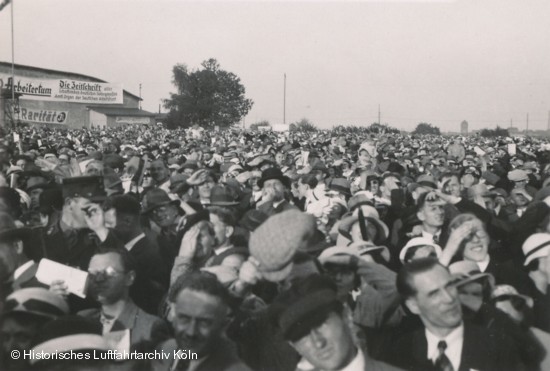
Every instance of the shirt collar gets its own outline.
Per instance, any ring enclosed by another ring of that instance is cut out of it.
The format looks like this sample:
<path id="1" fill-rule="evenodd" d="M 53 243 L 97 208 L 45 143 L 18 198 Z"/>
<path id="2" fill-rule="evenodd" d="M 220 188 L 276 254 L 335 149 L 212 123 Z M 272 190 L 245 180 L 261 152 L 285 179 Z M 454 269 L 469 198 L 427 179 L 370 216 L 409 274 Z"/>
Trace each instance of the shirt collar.
<path id="1" fill-rule="evenodd" d="M 431 361 L 435 361 L 439 355 L 438 343 L 443 340 L 447 343 L 447 348 L 445 354 L 455 370 L 459 369 L 462 351 L 464 332 L 464 326 L 463 323 L 461 325 L 454 329 L 444 338 L 440 338 L 432 333 L 426 328 L 425 333 L 427 341 L 427 356 Z"/>
<path id="2" fill-rule="evenodd" d="M 145 238 L 145 234 L 143 233 L 141 233 L 141 234 L 137 236 L 133 239 L 125 244 L 125 248 L 129 251 L 133 248 L 135 244 L 141 240 L 143 238 Z"/>
<path id="3" fill-rule="evenodd" d="M 476 262 L 476 263 L 479 268 L 481 272 L 485 272 L 490 262 L 490 257 L 488 254 L 487 257 L 484 261 Z"/>

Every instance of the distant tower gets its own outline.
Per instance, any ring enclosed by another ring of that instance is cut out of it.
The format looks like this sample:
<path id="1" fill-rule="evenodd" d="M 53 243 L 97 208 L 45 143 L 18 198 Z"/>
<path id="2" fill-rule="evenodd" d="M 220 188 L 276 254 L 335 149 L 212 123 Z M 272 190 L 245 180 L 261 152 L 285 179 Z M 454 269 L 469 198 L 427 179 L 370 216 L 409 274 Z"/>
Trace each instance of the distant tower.
<path id="1" fill-rule="evenodd" d="M 464 120 L 463 122 L 462 120 L 461 127 L 461 134 L 464 135 L 468 135 L 468 122 Z"/>

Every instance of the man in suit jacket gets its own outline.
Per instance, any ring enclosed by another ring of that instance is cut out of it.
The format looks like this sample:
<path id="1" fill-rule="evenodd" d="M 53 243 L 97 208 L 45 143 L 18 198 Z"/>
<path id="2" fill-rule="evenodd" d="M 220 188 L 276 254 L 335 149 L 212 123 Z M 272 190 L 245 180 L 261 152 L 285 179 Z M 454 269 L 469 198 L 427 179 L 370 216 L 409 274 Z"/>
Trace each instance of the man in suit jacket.
<path id="1" fill-rule="evenodd" d="M 290 179 L 282 174 L 281 170 L 276 168 L 268 168 L 262 172 L 262 176 L 258 181 L 258 186 L 262 188 L 262 196 L 261 203 L 257 208 L 269 216 L 270 216 L 289 210 L 298 209 L 297 207 L 289 203 L 285 198 L 285 194 L 289 192 L 291 184 L 290 183 Z"/>
<path id="2" fill-rule="evenodd" d="M 403 335 L 396 341 L 387 358 L 388 362 L 409 370 L 467 370 L 471 369 L 482 370 L 516 370 L 521 369 L 516 352 L 508 338 L 495 339 L 486 330 L 464 322 L 457 291 L 449 270 L 432 257 L 413 261 L 403 266 L 397 277 L 397 287 L 410 311 L 419 316 L 425 328 Z"/>
<path id="3" fill-rule="evenodd" d="M 114 229 L 115 235 L 123 242 L 125 247 L 133 258 L 136 264 L 136 276 L 135 281 L 130 290 L 130 296 L 139 307 L 151 314 L 156 314 L 160 304 L 167 291 L 169 283 L 169 274 L 163 261 L 160 254 L 159 248 L 155 241 L 146 236 L 141 226 L 140 219 L 141 209 L 139 201 L 130 195 L 115 196 L 112 201 L 113 207 L 116 211 L 116 225 Z"/>
<path id="4" fill-rule="evenodd" d="M 122 248 L 114 249 L 105 248 L 99 250 L 91 259 L 89 269 L 91 280 L 89 292 L 102 306 L 98 309 L 92 309 L 81 311 L 78 315 L 96 320 L 102 325 L 103 334 L 119 331 L 129 330 L 130 340 L 128 350 L 134 350 L 139 343 L 145 341 L 159 343 L 169 337 L 168 326 L 158 317 L 150 315 L 135 305 L 129 296 L 129 290 L 135 279 L 135 270 L 133 261 L 128 251 Z"/>
<path id="5" fill-rule="evenodd" d="M 229 305 L 230 299 L 228 291 L 217 279 L 213 274 L 205 272 L 196 272 L 179 278 L 174 286 L 175 290 L 170 294 L 173 307 L 173 323 L 175 338 L 162 344 L 159 349 L 170 355 L 167 359 L 157 360 L 153 365 L 156 371 L 171 371 L 175 370 L 186 371 L 209 371 L 213 370 L 226 371 L 246 371 L 250 370 L 238 357 L 233 344 L 224 334 L 229 321 Z"/>

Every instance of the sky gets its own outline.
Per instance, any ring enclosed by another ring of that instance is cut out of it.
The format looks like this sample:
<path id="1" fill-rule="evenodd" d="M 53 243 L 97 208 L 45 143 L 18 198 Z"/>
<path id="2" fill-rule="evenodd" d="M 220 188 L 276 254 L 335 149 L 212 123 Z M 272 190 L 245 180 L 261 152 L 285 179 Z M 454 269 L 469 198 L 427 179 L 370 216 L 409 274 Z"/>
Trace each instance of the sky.
<path id="1" fill-rule="evenodd" d="M 14 0 L 15 63 L 90 75 L 114 83 L 122 83 L 125 90 L 137 95 L 142 84 L 143 109 L 158 113 L 160 102 L 175 90 L 172 81 L 172 67 L 180 62 L 196 70 L 205 59 L 216 58 L 222 68 L 238 75 L 254 105 L 245 119 L 246 125 L 263 120 L 276 124 L 284 123 L 284 77 L 286 73 L 286 124 L 307 118 L 320 128 L 330 128 L 336 125 L 367 125 L 378 121 L 379 105 L 382 123 L 404 130 L 412 130 L 420 122 L 427 122 L 447 131 L 458 131 L 463 120 L 468 120 L 470 130 L 511 125 L 524 129 L 529 114 L 529 129 L 547 129 L 550 117 L 550 0 L 360 1 L 304 1 L 196 2 L 172 0 Z M 0 61 L 11 61 L 10 4 L 0 12 Z"/>

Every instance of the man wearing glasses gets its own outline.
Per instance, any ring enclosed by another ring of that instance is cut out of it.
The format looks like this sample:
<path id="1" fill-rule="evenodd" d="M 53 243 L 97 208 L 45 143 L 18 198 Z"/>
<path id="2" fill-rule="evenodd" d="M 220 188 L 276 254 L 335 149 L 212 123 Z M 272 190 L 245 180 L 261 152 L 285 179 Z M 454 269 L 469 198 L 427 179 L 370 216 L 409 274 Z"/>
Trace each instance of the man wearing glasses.
<path id="1" fill-rule="evenodd" d="M 140 308 L 130 299 L 129 291 L 136 278 L 135 263 L 127 250 L 120 248 L 100 248 L 92 258 L 88 269 L 90 285 L 88 295 L 101 304 L 100 308 L 89 309 L 79 312 L 80 316 L 97 321 L 101 324 L 103 334 L 118 332 L 118 344 L 127 351 L 133 351 L 138 343 L 144 341 L 152 341 L 157 343 L 168 338 L 169 331 L 166 323 L 158 317 L 148 314 Z"/>

